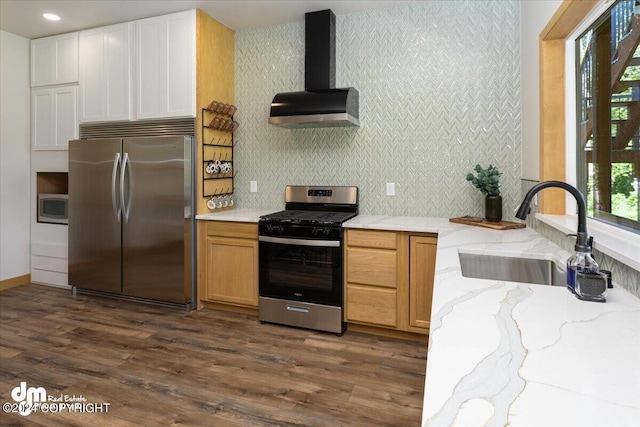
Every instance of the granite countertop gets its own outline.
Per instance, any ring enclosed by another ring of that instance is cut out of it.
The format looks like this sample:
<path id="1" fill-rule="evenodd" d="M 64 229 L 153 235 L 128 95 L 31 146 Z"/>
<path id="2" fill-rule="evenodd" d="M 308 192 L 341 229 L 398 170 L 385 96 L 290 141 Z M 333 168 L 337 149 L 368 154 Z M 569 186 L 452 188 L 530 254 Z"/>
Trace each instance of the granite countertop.
<path id="1" fill-rule="evenodd" d="M 354 228 L 438 233 L 438 243 L 422 422 L 423 426 L 625 426 L 639 425 L 640 415 L 640 300 L 614 282 L 614 288 L 608 290 L 606 304 L 580 301 L 564 288 L 512 282 L 466 278 L 461 275 L 458 251 L 552 259 L 563 263 L 571 255 L 529 228 L 501 231 L 450 223 L 442 218 L 400 217 L 361 215 L 343 224 L 348 228 Z"/>
<path id="2" fill-rule="evenodd" d="M 196 220 L 232 221 L 230 222 L 242 222 L 257 223 L 261 216 L 275 212 L 278 210 L 250 209 L 230 209 L 217 212 L 196 215 Z"/>

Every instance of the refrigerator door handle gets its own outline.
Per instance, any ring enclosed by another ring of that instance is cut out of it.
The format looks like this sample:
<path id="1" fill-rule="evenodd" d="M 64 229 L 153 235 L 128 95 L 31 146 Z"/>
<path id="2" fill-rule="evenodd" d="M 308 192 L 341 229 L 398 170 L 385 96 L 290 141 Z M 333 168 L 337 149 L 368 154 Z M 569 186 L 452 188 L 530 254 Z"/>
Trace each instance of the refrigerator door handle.
<path id="1" fill-rule="evenodd" d="M 125 176 L 129 162 L 129 155 L 125 152 L 123 157 L 121 169 L 120 174 L 120 198 L 123 220 L 124 223 L 128 222 L 129 212 L 129 207 L 125 200 L 125 190 L 124 186 L 125 180 Z"/>
<path id="2" fill-rule="evenodd" d="M 118 169 L 120 165 L 120 154 L 121 153 L 117 152 L 113 163 L 112 178 L 112 203 L 114 214 L 118 222 L 120 222 L 121 216 L 121 206 L 118 202 L 118 198 L 116 194 L 116 182 L 118 173 Z"/>

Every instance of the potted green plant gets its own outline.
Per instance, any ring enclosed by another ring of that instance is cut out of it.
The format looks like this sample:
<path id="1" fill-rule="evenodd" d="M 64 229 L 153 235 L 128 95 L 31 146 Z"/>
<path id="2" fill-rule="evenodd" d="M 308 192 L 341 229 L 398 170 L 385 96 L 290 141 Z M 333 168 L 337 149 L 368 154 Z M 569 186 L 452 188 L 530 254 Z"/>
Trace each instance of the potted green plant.
<path id="1" fill-rule="evenodd" d="M 485 195 L 485 217 L 488 222 L 500 222 L 502 219 L 502 198 L 500 194 L 500 187 L 499 178 L 501 174 L 496 166 L 490 165 L 487 169 L 482 168 L 480 164 L 477 164 L 474 169 L 477 174 L 468 173 L 465 180 L 469 181 Z"/>

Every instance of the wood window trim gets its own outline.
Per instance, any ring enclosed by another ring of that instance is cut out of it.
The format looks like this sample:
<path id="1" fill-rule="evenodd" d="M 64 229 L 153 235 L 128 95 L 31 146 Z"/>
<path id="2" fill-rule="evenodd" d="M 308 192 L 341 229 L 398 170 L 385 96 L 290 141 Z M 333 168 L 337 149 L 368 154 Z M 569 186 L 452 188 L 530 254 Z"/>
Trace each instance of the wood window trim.
<path id="1" fill-rule="evenodd" d="M 583 20 L 599 2 L 595 0 L 564 0 L 556 12 L 540 34 L 539 48 L 540 58 L 540 174 L 540 181 L 555 180 L 566 181 L 566 150 L 565 73 L 565 47 L 567 38 L 572 34 Z M 549 189 L 544 192 L 539 193 L 540 213 L 565 215 L 565 193 L 558 189 Z"/>

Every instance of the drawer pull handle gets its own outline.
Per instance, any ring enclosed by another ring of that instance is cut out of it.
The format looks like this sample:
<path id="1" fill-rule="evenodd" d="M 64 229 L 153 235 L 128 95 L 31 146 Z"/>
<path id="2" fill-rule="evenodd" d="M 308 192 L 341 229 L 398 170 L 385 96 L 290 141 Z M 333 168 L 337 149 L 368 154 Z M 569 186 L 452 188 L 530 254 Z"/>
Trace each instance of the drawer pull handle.
<path id="1" fill-rule="evenodd" d="M 310 311 L 309 308 L 293 306 L 291 305 L 287 305 L 287 310 L 290 311 L 298 312 L 303 313 L 307 313 Z"/>

